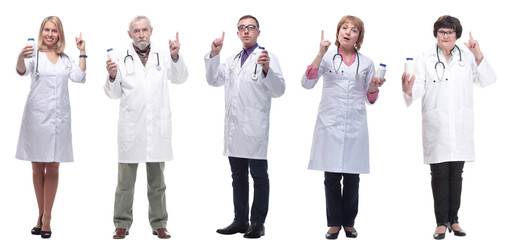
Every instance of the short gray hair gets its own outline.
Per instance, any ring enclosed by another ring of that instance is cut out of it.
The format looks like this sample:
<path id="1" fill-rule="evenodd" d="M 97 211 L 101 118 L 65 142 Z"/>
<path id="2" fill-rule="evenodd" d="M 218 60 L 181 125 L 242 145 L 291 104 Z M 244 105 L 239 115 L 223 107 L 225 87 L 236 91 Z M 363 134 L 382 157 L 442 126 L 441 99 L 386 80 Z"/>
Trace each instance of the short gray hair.
<path id="1" fill-rule="evenodd" d="M 145 19 L 148 23 L 150 29 L 152 27 L 151 24 L 151 23 L 148 17 L 141 15 L 135 17 L 130 21 L 129 26 L 129 30 L 131 33 L 132 29 L 132 23 L 135 22 Z"/>

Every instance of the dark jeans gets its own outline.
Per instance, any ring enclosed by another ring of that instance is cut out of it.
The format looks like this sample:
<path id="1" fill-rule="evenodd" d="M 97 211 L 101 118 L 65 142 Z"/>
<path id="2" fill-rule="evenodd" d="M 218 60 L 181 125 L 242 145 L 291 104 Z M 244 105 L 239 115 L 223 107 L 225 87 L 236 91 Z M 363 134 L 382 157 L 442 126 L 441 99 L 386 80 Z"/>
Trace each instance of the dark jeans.
<path id="1" fill-rule="evenodd" d="M 251 209 L 251 216 L 250 221 L 257 223 L 264 223 L 267 215 L 269 203 L 269 180 L 267 171 L 268 167 L 267 160 L 259 160 L 233 157 L 229 157 L 232 175 L 233 197 L 235 212 L 235 221 L 249 221 L 249 182 L 248 175 L 249 169 L 254 182 L 254 194 L 253 203 Z"/>
<path id="2" fill-rule="evenodd" d="M 434 207 L 437 223 L 442 224 L 459 220 L 458 219 L 458 212 L 460 205 L 462 185 L 462 176 L 464 164 L 464 161 L 458 161 L 454 162 L 449 162 L 434 164 L 430 164 L 432 178 L 431 182 L 434 201 Z"/>
<path id="3" fill-rule="evenodd" d="M 326 203 L 327 221 L 329 227 L 336 226 L 343 226 L 352 227 L 354 226 L 354 222 L 358 212 L 358 201 L 359 179 L 359 174 L 337 173 L 325 172 L 325 178 L 324 183 L 325 187 Z M 343 179 L 343 193 L 340 181 Z"/>

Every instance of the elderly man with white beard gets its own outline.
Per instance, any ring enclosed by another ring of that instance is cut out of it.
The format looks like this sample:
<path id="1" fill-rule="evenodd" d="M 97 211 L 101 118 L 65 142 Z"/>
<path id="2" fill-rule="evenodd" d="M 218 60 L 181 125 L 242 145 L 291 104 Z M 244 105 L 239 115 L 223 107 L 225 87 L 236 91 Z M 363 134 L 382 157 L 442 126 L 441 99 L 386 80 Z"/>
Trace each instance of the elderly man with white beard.
<path id="1" fill-rule="evenodd" d="M 180 45 L 177 32 L 175 41 L 169 40 L 169 51 L 158 49 L 152 45 L 150 39 L 153 29 L 148 18 L 144 16 L 137 16 L 130 22 L 128 34 L 133 41 L 125 51 L 119 51 L 118 61 L 107 60 L 106 67 L 109 75 L 104 88 L 106 95 L 113 99 L 120 99 L 118 130 L 118 183 L 115 196 L 114 215 L 114 223 L 116 228 L 113 237 L 115 239 L 123 239 L 128 233 L 133 221 L 133 206 L 134 188 L 138 163 L 146 163 L 149 209 L 149 219 L 153 234 L 161 238 L 166 239 L 171 237 L 166 228 L 168 217 L 166 207 L 164 171 L 165 162 L 173 159 L 171 143 L 171 115 L 169 99 L 168 80 L 175 84 L 182 84 L 188 77 L 188 70 L 179 51 Z"/>

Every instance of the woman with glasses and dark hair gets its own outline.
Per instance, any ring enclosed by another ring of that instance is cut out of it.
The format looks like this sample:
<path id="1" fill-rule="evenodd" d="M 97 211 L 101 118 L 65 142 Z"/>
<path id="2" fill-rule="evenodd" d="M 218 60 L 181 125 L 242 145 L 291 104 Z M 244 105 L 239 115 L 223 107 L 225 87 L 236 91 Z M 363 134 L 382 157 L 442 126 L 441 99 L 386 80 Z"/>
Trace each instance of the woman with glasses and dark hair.
<path id="1" fill-rule="evenodd" d="M 373 61 L 359 52 L 363 42 L 365 30 L 363 21 L 355 16 L 344 16 L 337 25 L 336 38 L 336 49 L 328 51 L 331 42 L 324 39 L 324 34 L 322 30 L 319 52 L 311 65 L 309 65 L 301 81 L 304 88 L 311 89 L 318 83 L 319 78 L 323 76 L 323 91 L 314 132 L 311 154 L 308 169 L 324 171 L 324 180 L 326 200 L 327 222 L 329 229 L 325 236 L 328 239 L 336 239 L 341 229 L 345 232 L 346 237 L 355 238 L 357 234 L 354 223 L 358 211 L 359 175 L 369 173 L 369 143 L 366 110 L 366 104 L 373 105 L 377 99 L 379 89 L 384 83 L 386 79 L 374 77 L 375 71 Z M 339 184 L 343 180 L 343 187 Z"/>
<path id="2" fill-rule="evenodd" d="M 402 78 L 403 95 L 407 106 L 411 105 L 414 100 L 422 97 L 423 133 L 423 141 L 424 163 L 430 165 L 431 171 L 431 183 L 434 201 L 434 207 L 437 225 L 434 235 L 434 239 L 444 239 L 446 230 L 453 231 L 456 236 L 465 236 L 466 234 L 458 224 L 458 212 L 460 205 L 462 182 L 462 173 L 465 162 L 475 161 L 473 133 L 473 85 L 484 87 L 490 85 L 496 81 L 496 75 L 490 64 L 481 52 L 478 42 L 473 39 L 471 32 L 469 34 L 469 40 L 465 45 L 469 51 L 456 45 L 456 40 L 462 36 L 462 26 L 457 18 L 445 15 L 439 18 L 434 24 L 433 34 L 438 43 L 416 58 L 414 74 L 403 73 Z"/>

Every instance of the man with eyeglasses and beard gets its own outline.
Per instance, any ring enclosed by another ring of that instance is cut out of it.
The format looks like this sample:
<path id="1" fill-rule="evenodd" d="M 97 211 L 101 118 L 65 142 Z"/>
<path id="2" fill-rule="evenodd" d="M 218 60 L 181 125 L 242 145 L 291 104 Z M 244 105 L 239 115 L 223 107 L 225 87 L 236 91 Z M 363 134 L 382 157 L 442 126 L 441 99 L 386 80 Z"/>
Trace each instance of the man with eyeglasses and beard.
<path id="1" fill-rule="evenodd" d="M 269 186 L 267 156 L 271 99 L 283 96 L 285 89 L 285 83 L 277 57 L 257 44 L 257 39 L 260 35 L 259 22 L 254 16 L 246 15 L 239 19 L 237 34 L 242 43 L 243 50 L 239 53 L 228 58 L 225 63 L 221 64 L 219 54 L 222 48 L 224 39 L 224 32 L 221 37 L 214 40 L 211 46 L 211 52 L 205 56 L 206 74 L 207 82 L 211 85 L 216 87 L 225 86 L 225 121 L 224 154 L 229 158 L 233 181 L 234 221 L 228 226 L 216 231 L 221 234 L 227 234 L 244 233 L 244 238 L 259 238 L 265 234 L 264 224 L 268 210 L 269 194 Z M 249 225 L 249 169 L 254 182 L 254 196 Z"/>

